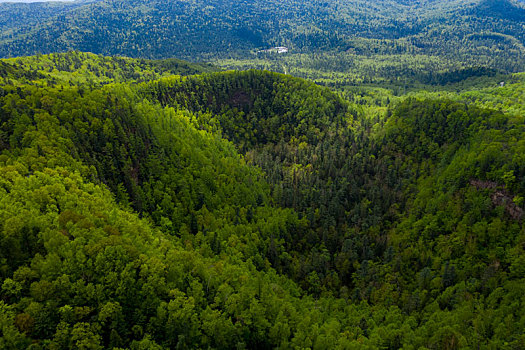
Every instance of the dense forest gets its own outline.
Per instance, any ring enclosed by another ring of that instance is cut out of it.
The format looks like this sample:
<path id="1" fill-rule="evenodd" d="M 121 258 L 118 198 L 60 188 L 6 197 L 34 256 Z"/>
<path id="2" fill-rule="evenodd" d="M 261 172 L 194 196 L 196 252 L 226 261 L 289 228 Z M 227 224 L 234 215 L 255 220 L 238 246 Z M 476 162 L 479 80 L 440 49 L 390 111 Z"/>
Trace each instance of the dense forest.
<path id="1" fill-rule="evenodd" d="M 329 73 L 343 76 L 355 83 L 366 82 L 378 75 L 384 80 L 399 77 L 418 77 L 431 71 L 438 72 L 480 66 L 501 70 L 505 73 L 523 71 L 525 67 L 525 4 L 515 0 L 456 0 L 436 1 L 358 0 L 344 1 L 338 0 L 316 1 L 294 0 L 219 1 L 98 0 L 58 3 L 0 4 L 0 58 L 78 50 L 107 55 L 122 55 L 140 58 L 184 58 L 192 61 L 215 60 L 221 65 L 232 66 L 228 59 L 242 60 L 252 68 L 262 65 L 270 66 L 273 71 L 292 72 L 325 76 Z M 261 51 L 275 46 L 287 46 L 289 50 L 287 54 L 272 54 Z"/>
<path id="2" fill-rule="evenodd" d="M 524 74 L 505 75 L 501 72 L 471 70 L 462 75 L 429 75 L 425 89 L 410 89 L 405 93 L 371 87 L 342 87 L 339 93 L 299 78 L 257 70 L 220 72 L 212 66 L 173 60 L 128 59 L 73 52 L 0 60 L 0 349 L 47 349 L 296 348 L 519 349 L 525 347 L 525 200 Z"/>

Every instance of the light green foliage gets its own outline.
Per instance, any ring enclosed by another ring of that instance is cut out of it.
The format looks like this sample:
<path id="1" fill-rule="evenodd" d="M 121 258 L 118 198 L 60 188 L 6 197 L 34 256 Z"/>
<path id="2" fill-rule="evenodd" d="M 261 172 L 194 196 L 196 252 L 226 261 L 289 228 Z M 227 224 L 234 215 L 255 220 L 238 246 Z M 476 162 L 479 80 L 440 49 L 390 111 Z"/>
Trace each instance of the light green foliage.
<path id="1" fill-rule="evenodd" d="M 381 89 L 346 89 L 344 97 L 298 78 L 260 71 L 215 73 L 189 77 L 163 77 L 165 70 L 153 73 L 139 62 L 72 53 L 4 61 L 0 93 L 0 348 L 40 347 L 53 349 L 274 348 L 350 349 L 355 348 L 522 348 L 525 310 L 523 202 L 525 195 L 525 129 L 512 89 L 522 89 L 520 76 L 503 88 L 480 89 L 480 96 L 470 99 L 475 85 L 460 95 L 416 92 L 411 98 L 396 97 Z M 122 73 L 90 84 L 88 64 L 107 64 L 115 62 L 107 71 L 123 65 L 136 69 L 137 77 Z M 71 72 L 54 68 L 77 58 L 82 64 Z M 484 108 L 497 101 L 508 106 L 499 110 Z"/>
<path id="2" fill-rule="evenodd" d="M 118 57 L 107 57 L 76 51 L 70 51 L 66 53 L 56 53 L 45 55 L 23 57 L 1 60 L 0 65 L 0 82 L 19 85 L 23 83 L 42 86 L 78 86 L 81 90 L 115 82 L 138 82 L 154 80 L 164 76 L 175 74 L 186 75 L 217 71 L 218 69 L 210 65 L 191 63 L 176 59 L 156 60 L 135 59 Z"/>

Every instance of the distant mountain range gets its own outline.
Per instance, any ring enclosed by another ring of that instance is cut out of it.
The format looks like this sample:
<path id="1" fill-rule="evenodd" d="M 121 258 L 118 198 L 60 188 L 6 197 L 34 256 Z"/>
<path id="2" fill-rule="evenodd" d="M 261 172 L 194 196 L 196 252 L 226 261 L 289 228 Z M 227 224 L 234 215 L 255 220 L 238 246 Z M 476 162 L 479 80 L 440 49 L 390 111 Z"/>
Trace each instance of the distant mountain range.
<path id="1" fill-rule="evenodd" d="M 0 58 L 70 50 L 74 49 L 102 54 L 149 58 L 175 57 L 199 60 L 215 57 L 246 57 L 251 50 L 276 46 L 288 46 L 291 52 L 308 53 L 331 50 L 340 52 L 357 49 L 358 53 L 372 54 L 376 52 L 369 40 L 387 40 L 381 44 L 383 52 L 434 55 L 452 58 L 462 55 L 469 58 L 488 57 L 494 61 L 492 65 L 512 71 L 523 70 L 525 59 L 525 9 L 521 3 L 508 0 L 393 1 L 335 0 L 313 2 L 302 0 L 208 1 L 198 0 L 190 2 L 150 0 L 131 0 L 123 1 L 104 0 L 93 2 L 54 2 L 23 4 L 0 4 Z"/>

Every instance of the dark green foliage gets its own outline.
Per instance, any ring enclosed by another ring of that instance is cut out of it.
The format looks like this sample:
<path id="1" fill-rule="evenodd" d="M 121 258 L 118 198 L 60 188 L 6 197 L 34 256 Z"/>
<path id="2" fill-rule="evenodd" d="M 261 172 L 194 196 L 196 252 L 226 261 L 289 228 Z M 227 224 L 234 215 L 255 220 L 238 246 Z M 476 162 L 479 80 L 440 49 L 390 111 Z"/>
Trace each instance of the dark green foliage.
<path id="1" fill-rule="evenodd" d="M 256 51 L 276 46 L 287 46 L 294 52 L 306 53 L 313 60 L 328 53 L 361 58 L 386 55 L 401 55 L 404 60 L 418 54 L 417 62 L 438 58 L 447 63 L 458 62 L 487 66 L 508 71 L 523 71 L 524 20 L 525 6 L 513 0 L 435 1 L 368 1 L 362 0 L 340 1 L 331 0 L 325 1 L 288 0 L 284 1 L 197 1 L 190 3 L 179 1 L 147 1 L 142 0 L 116 1 L 104 0 L 66 4 L 0 4 L 0 57 L 7 57 L 66 51 L 73 49 L 108 55 L 125 55 L 130 57 L 203 59 L 214 58 L 253 58 Z M 420 63 L 410 67 L 417 71 Z"/>
<path id="2" fill-rule="evenodd" d="M 351 272 L 346 264 L 336 271 L 336 258 L 351 227 L 368 228 L 389 219 L 388 209 L 401 195 L 401 184 L 390 180 L 397 178 L 399 170 L 395 168 L 388 169 L 384 159 L 375 159 L 380 146 L 368 138 L 366 127 L 356 133 L 357 112 L 339 97 L 325 89 L 303 81 L 272 73 L 249 71 L 241 73 L 224 73 L 184 79 L 168 79 L 146 85 L 143 89 L 147 96 L 169 105 L 187 108 L 198 115 L 196 123 L 199 127 L 217 132 L 234 142 L 240 151 L 246 154 L 246 158 L 264 171 L 271 186 L 273 200 L 281 206 L 293 209 L 309 222 L 309 229 L 303 232 L 297 231 L 285 234 L 284 248 L 298 258 L 292 264 L 273 255 L 269 259 L 273 266 L 301 280 L 308 289 L 309 275 L 315 271 L 321 285 L 337 289 L 344 283 L 348 283 Z M 368 259 L 383 254 L 385 236 L 379 236 L 365 242 L 365 249 L 354 255 L 357 260 Z"/>
<path id="3" fill-rule="evenodd" d="M 492 77 L 497 75 L 498 71 L 494 69 L 490 69 L 482 67 L 476 67 L 474 68 L 470 67 L 468 68 L 458 69 L 453 71 L 441 73 L 432 72 L 428 73 L 422 77 L 418 77 L 418 80 L 425 84 L 438 85 L 444 85 L 458 83 L 467 79 L 475 77 Z"/>

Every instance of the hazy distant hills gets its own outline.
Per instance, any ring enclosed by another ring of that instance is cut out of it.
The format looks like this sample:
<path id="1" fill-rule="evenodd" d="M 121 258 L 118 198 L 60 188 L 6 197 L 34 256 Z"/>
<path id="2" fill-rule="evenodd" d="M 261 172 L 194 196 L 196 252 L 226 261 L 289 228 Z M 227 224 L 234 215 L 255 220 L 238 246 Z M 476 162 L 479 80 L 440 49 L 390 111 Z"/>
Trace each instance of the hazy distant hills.
<path id="1" fill-rule="evenodd" d="M 389 40 L 380 46 L 383 52 L 433 55 L 473 61 L 482 57 L 486 64 L 512 71 L 523 70 L 525 59 L 525 7 L 512 0 L 424 1 L 387 0 L 383 1 L 343 0 L 313 1 L 296 0 L 276 1 L 216 1 L 171 1 L 119 0 L 109 1 L 58 3 L 0 4 L 0 57 L 6 57 L 63 51 L 74 49 L 109 55 L 115 54 L 136 57 L 155 58 L 178 57 L 196 60 L 214 57 L 245 57 L 251 50 L 281 45 L 290 47 L 291 51 L 309 53 L 331 50 L 355 52 L 366 55 L 378 53 L 369 40 Z"/>

